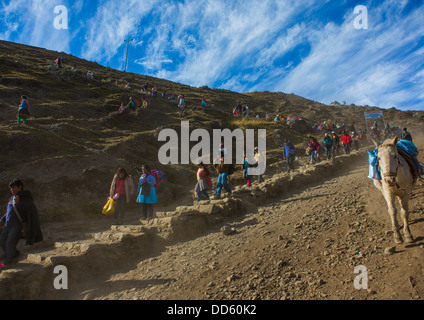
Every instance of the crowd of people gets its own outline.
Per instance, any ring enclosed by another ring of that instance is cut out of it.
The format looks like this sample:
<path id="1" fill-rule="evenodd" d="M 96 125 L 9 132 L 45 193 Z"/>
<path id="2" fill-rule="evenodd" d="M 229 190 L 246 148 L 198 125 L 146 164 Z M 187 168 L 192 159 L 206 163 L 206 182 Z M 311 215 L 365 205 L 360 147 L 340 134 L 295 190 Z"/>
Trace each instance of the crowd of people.
<path id="1" fill-rule="evenodd" d="M 234 107 L 232 112 L 234 116 L 239 116 L 248 117 L 249 115 L 249 108 L 247 104 L 243 104 L 240 100 L 235 107 Z"/>
<path id="2" fill-rule="evenodd" d="M 17 250 L 17 244 L 21 238 L 25 238 L 27 246 L 43 241 L 43 235 L 41 231 L 39 216 L 30 191 L 25 190 L 21 180 L 16 179 L 9 183 L 11 195 L 7 205 L 6 212 L 0 219 L 0 247 L 4 253 L 2 257 L 6 266 L 15 263 L 21 253 Z M 154 217 L 154 205 L 159 202 L 157 190 L 163 178 L 163 173 L 157 170 L 153 170 L 147 165 L 143 165 L 136 188 L 131 176 L 125 168 L 119 168 L 112 178 L 109 191 L 109 198 L 114 200 L 113 225 L 119 225 L 124 223 L 128 204 L 135 198 L 135 202 L 141 205 L 141 217 L 147 220 Z M 355 130 L 354 123 L 349 127 L 335 123 L 331 124 L 324 123 L 320 125 L 315 124 L 312 129 L 317 132 L 325 132 L 321 141 L 310 135 L 306 145 L 306 153 L 311 164 L 320 162 L 323 153 L 329 161 L 333 159 L 342 152 L 342 147 L 345 154 L 349 154 L 353 148 L 358 149 L 363 146 L 367 136 L 367 130 Z M 235 169 L 233 165 L 225 163 L 225 149 L 221 144 L 218 161 L 214 161 L 213 168 L 216 172 L 217 180 L 214 190 L 208 166 L 202 163 L 197 164 L 196 177 L 197 181 L 194 187 L 194 195 L 197 200 L 210 199 L 209 191 L 213 190 L 215 200 L 221 198 L 222 192 L 226 190 L 228 198 L 232 196 L 232 190 L 229 180 Z M 258 183 L 265 182 L 262 174 L 252 174 L 252 169 L 264 164 L 266 160 L 256 147 L 254 153 L 254 159 L 248 159 L 246 152 L 241 169 L 247 187 L 251 187 L 256 176 Z M 282 148 L 282 158 L 285 162 L 285 170 L 289 173 L 295 171 L 295 163 L 299 156 L 298 150 L 289 139 L 285 139 Z M 128 104 L 122 103 L 118 111 L 122 113 L 126 111 L 135 112 L 137 108 L 148 109 L 150 105 L 150 98 L 143 98 L 141 103 L 130 96 Z M 17 115 L 17 122 L 26 124 L 30 116 L 30 104 L 27 96 L 22 96 Z M 168 95 L 164 90 L 160 98 L 176 103 L 181 117 L 185 115 L 187 102 L 184 95 L 175 96 L 174 94 Z M 233 109 L 233 116 L 249 117 L 249 106 L 239 101 Z M 142 86 L 141 92 L 153 98 L 159 97 L 156 85 L 149 89 L 149 83 L 145 82 Z M 277 114 L 273 122 L 297 120 L 304 121 L 303 117 L 293 117 Z M 382 134 L 376 122 L 371 129 L 370 137 L 379 138 Z M 401 135 L 401 139 L 412 141 L 412 136 L 405 127 Z M 199 107 L 205 112 L 209 107 L 207 101 L 203 98 Z M 57 69 L 62 69 L 63 59 L 59 58 L 55 61 Z M 384 132 L 386 136 L 394 129 L 386 125 Z M 270 120 L 267 112 L 264 119 Z M 94 77 L 90 71 L 87 76 Z M 258 114 L 255 119 L 260 119 Z"/>

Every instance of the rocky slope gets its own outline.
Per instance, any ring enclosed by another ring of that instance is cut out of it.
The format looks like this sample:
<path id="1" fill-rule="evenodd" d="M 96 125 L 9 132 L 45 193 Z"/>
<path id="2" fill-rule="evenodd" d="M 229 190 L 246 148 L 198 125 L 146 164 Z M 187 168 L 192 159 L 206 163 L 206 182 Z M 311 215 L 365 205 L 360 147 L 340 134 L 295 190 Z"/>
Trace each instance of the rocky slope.
<path id="1" fill-rule="evenodd" d="M 417 261 L 422 258 L 422 184 L 418 187 L 412 203 L 412 231 L 418 240 L 414 245 L 397 246 L 389 257 L 383 250 L 392 245 L 389 222 L 384 202 L 367 177 L 367 146 L 349 156 L 339 156 L 335 162 L 326 161 L 311 167 L 303 155 L 305 141 L 313 124 L 325 121 L 351 124 L 362 127 L 364 112 L 379 109 L 366 106 L 328 106 L 290 94 L 262 92 L 240 94 L 224 90 L 191 87 L 145 76 L 124 73 L 60 53 L 0 41 L 0 194 L 5 205 L 9 196 L 8 182 L 18 176 L 32 192 L 40 212 L 46 241 L 31 248 L 21 248 L 24 253 L 16 268 L 1 273 L 0 297 L 4 299 L 334 299 L 422 299 L 422 271 Z M 161 165 L 158 161 L 158 133 L 165 128 L 179 129 L 181 120 L 189 120 L 192 129 L 267 129 L 267 168 L 265 183 L 247 189 L 239 169 L 230 180 L 235 190 L 233 199 L 193 203 L 192 190 L 195 184 L 195 167 L 190 165 Z M 126 167 L 137 182 L 137 170 L 144 162 L 165 172 L 166 179 L 159 189 L 160 204 L 156 207 L 157 219 L 140 221 L 140 208 L 133 203 L 129 208 L 127 225 L 110 228 L 110 219 L 100 215 L 114 173 L 119 166 Z M 287 123 L 233 117 L 230 112 L 238 100 L 248 104 L 252 115 L 279 114 L 305 117 L 306 127 L 291 126 Z M 408 126 L 422 149 L 422 112 L 405 112 L 384 109 L 385 119 L 395 126 Z M 185 94 L 189 108 L 186 118 L 179 117 L 175 103 L 140 93 L 141 86 L 146 81 L 169 93 Z M 281 150 L 283 138 L 289 138 L 295 143 L 301 155 L 295 175 L 284 174 Z M 370 271 L 370 291 L 352 290 L 353 267 L 363 263 Z M 52 286 L 54 267 L 61 264 L 68 267 L 72 289 L 58 292 Z M 130 97 L 152 99 L 150 108 L 133 114 L 117 112 L 120 104 Z M 33 116 L 27 125 L 18 125 L 14 119 L 21 94 L 29 96 Z M 58 71 L 50 66 L 58 55 L 64 58 L 65 68 Z M 83 71 L 94 71 L 94 80 L 69 70 L 72 65 Z M 204 97 L 212 108 L 206 113 L 195 109 Z"/>

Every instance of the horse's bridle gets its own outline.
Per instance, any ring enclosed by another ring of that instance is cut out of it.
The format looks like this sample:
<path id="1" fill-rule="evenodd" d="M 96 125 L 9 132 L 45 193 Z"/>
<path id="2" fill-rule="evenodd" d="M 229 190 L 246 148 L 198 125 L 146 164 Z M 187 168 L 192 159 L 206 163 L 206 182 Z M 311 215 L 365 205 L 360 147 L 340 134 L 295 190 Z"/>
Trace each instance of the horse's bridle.
<path id="1" fill-rule="evenodd" d="M 398 165 L 396 167 L 396 171 L 394 172 L 384 173 L 386 174 L 381 173 L 382 177 L 397 177 L 399 166 L 400 165 L 401 165 L 399 157 L 399 154 L 395 146 L 387 145 L 386 145 L 378 148 L 379 152 L 381 147 L 382 148 L 393 147 L 395 149 L 396 153 L 396 157 Z M 378 161 L 380 161 L 380 157 L 377 157 Z"/>
<path id="2" fill-rule="evenodd" d="M 382 148 L 392 147 L 395 149 L 397 161 L 398 164 L 396 168 L 396 172 L 390 172 L 386 174 L 381 173 L 382 180 L 384 180 L 384 177 L 394 177 L 395 182 L 395 186 L 400 190 L 406 193 L 405 189 L 406 190 L 413 182 L 412 182 L 404 188 L 401 188 L 396 180 L 396 179 L 398 172 L 399 166 L 403 166 L 401 162 L 400 161 L 399 153 L 396 148 L 396 146 L 390 145 L 385 145 L 378 148 L 379 151 L 381 147 Z M 380 157 L 378 157 L 377 160 L 380 161 Z M 380 171 L 381 171 L 381 167 L 378 165 L 380 167 Z M 381 185 L 381 180 L 380 183 Z"/>

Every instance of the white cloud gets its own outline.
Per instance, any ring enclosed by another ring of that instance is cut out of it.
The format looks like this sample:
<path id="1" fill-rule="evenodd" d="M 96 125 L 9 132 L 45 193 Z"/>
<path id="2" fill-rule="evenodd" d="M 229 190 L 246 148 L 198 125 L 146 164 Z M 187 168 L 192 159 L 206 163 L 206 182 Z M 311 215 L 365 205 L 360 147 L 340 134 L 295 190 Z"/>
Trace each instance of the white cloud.
<path id="1" fill-rule="evenodd" d="M 312 47 L 310 55 L 290 72 L 281 82 L 273 86 L 270 90 L 292 92 L 302 96 L 327 103 L 336 100 L 344 100 L 357 104 L 376 105 L 382 107 L 389 107 L 400 104 L 419 97 L 416 88 L 405 89 L 405 79 L 409 79 L 411 74 L 416 72 L 415 68 L 423 63 L 417 55 L 410 54 L 408 49 L 416 43 L 416 39 L 424 35 L 424 25 L 422 21 L 424 11 L 422 6 L 409 16 L 401 19 L 392 16 L 396 11 L 389 13 L 384 11 L 388 17 L 386 21 L 379 21 L 373 16 L 374 21 L 369 30 L 359 30 L 353 29 L 352 17 L 346 16 L 345 22 L 339 26 L 332 23 L 326 25 L 324 29 L 311 30 L 310 43 Z"/>
<path id="2" fill-rule="evenodd" d="M 9 29 L 0 36 L 5 40 L 17 42 L 59 51 L 70 51 L 69 43 L 70 41 L 69 30 L 55 30 L 53 23 L 55 17 L 54 10 L 55 6 L 59 5 L 58 1 L 50 0 L 33 0 L 31 1 L 19 0 L 10 1 L 8 5 L 4 5 L 0 11 L 6 24 Z"/>
<path id="3" fill-rule="evenodd" d="M 142 18 L 150 11 L 154 4 L 151 2 L 132 0 L 115 1 L 113 0 L 107 0 L 99 3 L 97 9 L 93 17 L 86 24 L 87 32 L 84 44 L 81 51 L 83 57 L 89 60 L 111 59 L 117 52 L 118 48 L 122 46 L 127 38 L 133 38 L 134 33 L 140 25 Z"/>

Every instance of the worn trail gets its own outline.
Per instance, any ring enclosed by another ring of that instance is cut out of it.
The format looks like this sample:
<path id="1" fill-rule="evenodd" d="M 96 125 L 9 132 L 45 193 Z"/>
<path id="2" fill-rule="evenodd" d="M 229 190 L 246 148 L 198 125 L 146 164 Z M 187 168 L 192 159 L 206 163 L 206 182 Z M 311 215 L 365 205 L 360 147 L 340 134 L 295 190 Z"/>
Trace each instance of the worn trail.
<path id="1" fill-rule="evenodd" d="M 248 212 L 243 216 L 228 223 L 237 231 L 227 237 L 217 228 L 208 234 L 195 239 L 170 246 L 158 255 L 141 261 L 130 270 L 113 274 L 103 283 L 93 283 L 93 287 L 81 293 L 81 297 L 89 299 L 293 299 L 422 299 L 424 292 L 423 270 L 420 262 L 424 255 L 424 227 L 422 223 L 423 187 L 419 185 L 411 202 L 411 230 L 418 240 L 412 245 L 398 245 L 393 255 L 385 255 L 385 247 L 393 246 L 389 220 L 384 201 L 367 177 L 367 167 L 360 167 L 338 177 L 325 180 L 318 184 L 306 186 L 303 190 L 282 196 L 266 203 L 255 212 Z M 355 267 L 362 265 L 367 268 L 369 277 L 368 290 L 358 290 L 354 288 Z"/>

